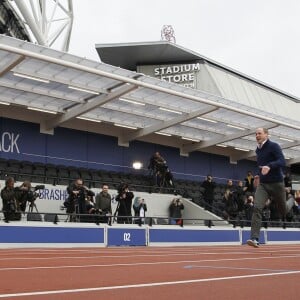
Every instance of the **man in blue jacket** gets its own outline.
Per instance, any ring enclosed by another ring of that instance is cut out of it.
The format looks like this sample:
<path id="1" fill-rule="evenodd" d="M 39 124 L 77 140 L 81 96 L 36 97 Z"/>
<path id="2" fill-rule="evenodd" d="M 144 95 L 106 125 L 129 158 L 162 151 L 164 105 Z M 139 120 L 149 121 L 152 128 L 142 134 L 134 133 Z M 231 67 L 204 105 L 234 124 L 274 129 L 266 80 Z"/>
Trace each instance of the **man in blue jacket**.
<path id="1" fill-rule="evenodd" d="M 248 245 L 255 247 L 259 247 L 259 236 L 262 220 L 262 211 L 268 199 L 270 199 L 276 203 L 278 208 L 279 213 L 282 219 L 284 219 L 288 210 L 293 206 L 295 200 L 291 197 L 286 202 L 286 195 L 283 176 L 283 169 L 285 166 L 285 159 L 280 146 L 276 143 L 269 140 L 268 135 L 268 130 L 264 128 L 257 128 L 256 132 L 257 150 L 256 148 L 257 163 L 260 170 L 259 175 L 260 182 L 256 189 L 255 196 L 251 227 L 251 238 L 247 242 Z"/>

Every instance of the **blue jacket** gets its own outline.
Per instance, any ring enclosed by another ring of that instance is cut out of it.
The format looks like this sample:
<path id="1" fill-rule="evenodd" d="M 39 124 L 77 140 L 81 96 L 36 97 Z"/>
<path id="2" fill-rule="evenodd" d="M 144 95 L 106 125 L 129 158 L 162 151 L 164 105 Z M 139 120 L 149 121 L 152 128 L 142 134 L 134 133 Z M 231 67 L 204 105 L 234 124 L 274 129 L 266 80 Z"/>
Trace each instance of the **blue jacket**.
<path id="1" fill-rule="evenodd" d="M 261 149 L 257 147 L 256 151 L 257 159 L 257 163 L 259 167 L 264 166 L 269 166 L 271 171 L 266 175 L 261 175 L 261 169 L 259 173 L 260 175 L 260 183 L 264 183 L 283 182 L 283 170 L 282 170 L 285 166 L 285 160 L 284 156 L 280 147 L 277 143 L 267 140 L 263 145 Z"/>

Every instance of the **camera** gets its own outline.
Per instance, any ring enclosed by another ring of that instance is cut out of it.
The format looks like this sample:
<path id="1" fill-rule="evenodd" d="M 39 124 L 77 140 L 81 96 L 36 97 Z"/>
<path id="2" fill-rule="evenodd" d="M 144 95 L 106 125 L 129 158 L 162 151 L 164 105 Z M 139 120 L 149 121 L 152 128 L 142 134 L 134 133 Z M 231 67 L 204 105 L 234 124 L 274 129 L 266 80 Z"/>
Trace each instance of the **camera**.
<path id="1" fill-rule="evenodd" d="M 9 201 L 8 204 L 8 210 L 11 212 L 15 212 L 16 210 L 16 206 L 14 201 Z"/>
<path id="2" fill-rule="evenodd" d="M 34 187 L 31 187 L 30 182 L 29 185 L 23 185 L 14 189 L 15 195 L 16 200 L 20 203 L 24 203 L 25 206 L 27 201 L 31 203 L 32 203 L 39 197 L 39 193 L 37 191 L 45 188 L 45 186 L 43 185 L 38 185 Z"/>
<path id="3" fill-rule="evenodd" d="M 117 191 L 118 189 L 118 194 L 122 195 L 122 194 L 126 193 L 126 191 L 128 188 L 128 184 L 124 183 L 121 183 L 118 188 Z"/>
<path id="4" fill-rule="evenodd" d="M 79 186 L 74 189 L 74 191 L 78 191 L 78 195 L 77 193 L 74 198 L 76 199 L 80 199 L 84 200 L 83 199 L 87 200 L 89 196 L 90 197 L 94 197 L 95 195 L 95 194 L 91 189 L 90 191 L 87 187 L 83 186 Z"/>
<path id="5" fill-rule="evenodd" d="M 38 186 L 32 187 L 27 191 L 26 196 L 26 200 L 31 203 L 32 203 L 39 197 L 39 193 L 37 193 L 38 190 L 45 189 L 45 186 L 43 185 L 36 185 Z"/>
<path id="6" fill-rule="evenodd" d="M 180 199 L 176 199 L 175 202 L 176 205 L 180 205 L 181 204 L 181 200 Z"/>
<path id="7" fill-rule="evenodd" d="M 253 196 L 248 196 L 247 199 L 247 203 L 253 203 L 253 199 L 254 201 Z"/>
<path id="8" fill-rule="evenodd" d="M 39 197 L 39 193 L 37 191 L 41 189 L 43 189 L 46 187 L 43 185 L 38 185 L 34 187 L 32 187 L 29 181 L 25 181 L 21 186 L 14 189 L 14 193 L 15 199 L 17 202 L 17 208 L 21 210 L 23 212 L 25 212 L 26 208 L 27 202 L 29 203 L 31 208 L 36 206 L 35 205 L 35 200 Z"/>

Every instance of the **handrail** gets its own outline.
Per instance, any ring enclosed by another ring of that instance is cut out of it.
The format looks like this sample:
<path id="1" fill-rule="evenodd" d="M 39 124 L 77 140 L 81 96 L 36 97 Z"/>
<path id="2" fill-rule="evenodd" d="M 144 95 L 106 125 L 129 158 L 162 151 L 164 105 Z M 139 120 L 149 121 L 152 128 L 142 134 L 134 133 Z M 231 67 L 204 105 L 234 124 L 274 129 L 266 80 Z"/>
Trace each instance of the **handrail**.
<path id="1" fill-rule="evenodd" d="M 147 225 L 151 227 L 157 225 L 172 225 L 180 227 L 189 226 L 202 226 L 210 228 L 213 226 L 224 226 L 224 221 L 226 221 L 228 226 L 244 228 L 246 224 L 250 225 L 250 220 L 240 219 L 242 220 L 231 219 L 227 220 L 221 219 L 222 220 L 197 218 L 181 218 L 175 219 L 181 221 L 174 224 L 170 224 L 170 222 L 173 218 L 166 216 L 148 216 L 144 217 L 130 216 L 116 216 L 110 215 L 107 222 L 101 222 L 101 217 L 106 217 L 99 214 L 80 214 L 74 213 L 70 214 L 66 213 L 33 212 L 25 211 L 27 212 L 21 212 L 21 220 L 13 220 L 15 222 L 22 221 L 28 218 L 27 215 L 39 215 L 44 217 L 39 219 L 43 222 L 51 222 L 55 224 L 59 222 L 82 223 L 94 223 L 98 225 L 103 224 L 107 224 L 111 226 L 114 224 L 122 225 L 135 224 L 138 226 Z M 266 229 L 270 227 L 287 228 L 300 228 L 300 220 L 295 222 L 276 220 L 262 221 L 262 227 Z M 45 216 L 46 215 L 53 215 L 53 221 L 45 221 Z M 124 223 L 117 223 L 118 217 L 126 220 Z M 7 221 L 3 218 L 0 218 L 4 222 L 8 223 L 12 222 L 12 219 Z M 161 224 L 158 220 L 168 221 L 164 224 Z M 0 213 L 5 213 L 1 209 Z M 187 222 L 189 221 L 194 221 L 191 223 Z"/>

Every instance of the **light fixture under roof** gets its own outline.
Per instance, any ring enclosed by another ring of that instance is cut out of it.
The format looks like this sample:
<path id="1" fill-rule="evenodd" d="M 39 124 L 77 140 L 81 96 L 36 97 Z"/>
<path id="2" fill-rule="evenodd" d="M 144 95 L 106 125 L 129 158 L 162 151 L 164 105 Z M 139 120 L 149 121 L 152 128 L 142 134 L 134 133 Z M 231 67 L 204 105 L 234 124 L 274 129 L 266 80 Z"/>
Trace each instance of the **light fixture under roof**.
<path id="1" fill-rule="evenodd" d="M 133 165 L 132 165 L 134 169 L 137 169 L 138 170 L 142 168 L 143 164 L 141 162 L 137 161 L 133 162 Z"/>
<path id="2" fill-rule="evenodd" d="M 96 95 L 99 95 L 99 92 L 94 91 L 87 89 L 77 87 L 73 86 L 70 86 L 69 84 L 68 88 L 71 89 L 84 92 Z"/>
<path id="3" fill-rule="evenodd" d="M 126 125 L 121 124 L 117 123 L 114 123 L 114 126 L 126 128 L 131 129 L 137 129 L 137 127 Z"/>
<path id="4" fill-rule="evenodd" d="M 145 106 L 145 104 L 143 103 L 128 99 L 123 98 L 119 98 L 119 100 L 125 102 L 136 105 Z"/>
<path id="5" fill-rule="evenodd" d="M 243 148 L 237 147 L 233 148 L 240 151 L 248 152 L 251 150 Z"/>
<path id="6" fill-rule="evenodd" d="M 159 111 L 160 110 L 173 113 L 176 114 L 180 114 L 181 116 L 182 112 L 170 109 L 165 108 L 163 107 L 159 107 Z"/>
<path id="7" fill-rule="evenodd" d="M 81 117 L 77 117 L 77 119 L 80 119 L 93 122 L 101 123 L 103 121 L 95 119 L 86 117 L 79 116 Z"/>
<path id="8" fill-rule="evenodd" d="M 238 126 L 230 124 L 227 124 L 228 127 L 234 128 L 240 130 L 247 130 L 245 128 Z"/>
<path id="9" fill-rule="evenodd" d="M 36 81 L 45 83 L 49 83 L 50 81 L 48 80 L 33 76 L 20 73 L 16 72 L 13 72 L 13 75 L 19 77 L 28 79 Z"/>
<path id="10" fill-rule="evenodd" d="M 197 119 L 212 123 L 217 123 L 217 121 L 210 119 L 202 117 L 197 117 Z"/>
<path id="11" fill-rule="evenodd" d="M 155 134 L 166 136 L 171 136 L 171 134 L 163 132 L 155 132 Z"/>
<path id="12" fill-rule="evenodd" d="M 279 139 L 284 141 L 291 142 L 296 142 L 294 140 L 286 138 L 280 137 L 279 138 Z"/>
<path id="13" fill-rule="evenodd" d="M 1 106 L 2 105 L 6 105 L 7 106 L 11 104 L 7 102 L 4 102 L 0 101 Z"/>
<path id="14" fill-rule="evenodd" d="M 185 137 L 181 137 L 181 139 L 189 141 L 197 142 L 201 142 L 199 141 L 201 140 L 192 138 Z"/>
<path id="15" fill-rule="evenodd" d="M 216 144 L 216 146 L 220 147 L 227 148 L 228 146 L 224 144 Z"/>
<path id="16" fill-rule="evenodd" d="M 35 111 L 36 111 L 52 114 L 57 114 L 57 112 L 48 110 L 46 109 L 39 108 L 33 107 L 27 107 L 27 109 Z"/>

